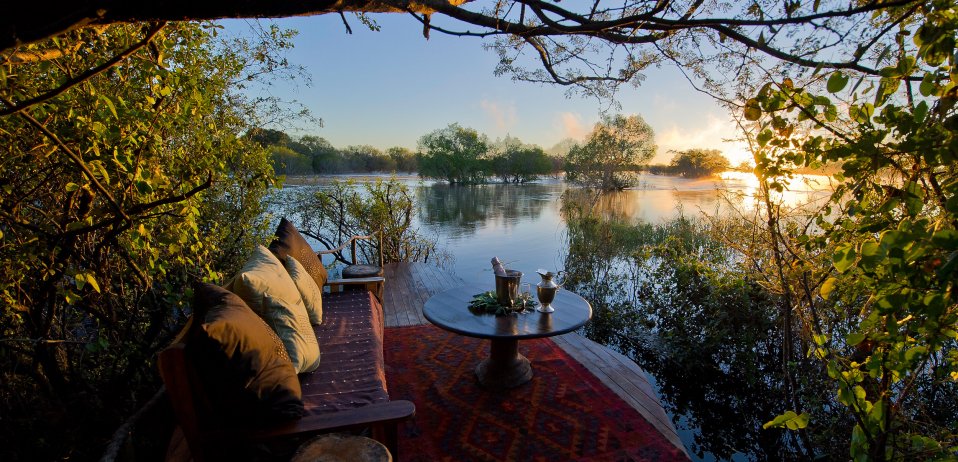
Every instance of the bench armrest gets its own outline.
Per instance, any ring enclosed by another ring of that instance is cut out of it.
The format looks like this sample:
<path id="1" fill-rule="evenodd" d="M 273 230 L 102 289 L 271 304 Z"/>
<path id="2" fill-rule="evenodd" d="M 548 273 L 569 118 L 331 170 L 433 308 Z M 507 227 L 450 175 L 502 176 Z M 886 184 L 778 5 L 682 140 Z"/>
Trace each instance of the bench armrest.
<path id="1" fill-rule="evenodd" d="M 363 285 L 371 283 L 383 283 L 386 279 L 383 277 L 368 277 L 366 278 L 340 279 L 334 279 L 326 281 L 326 285 L 333 287 L 334 286 L 359 285 Z"/>
<path id="2" fill-rule="evenodd" d="M 415 415 L 415 406 L 412 402 L 404 400 L 398 400 L 382 403 L 372 404 L 353 409 L 305 416 L 301 419 L 273 426 L 269 429 L 250 432 L 249 437 L 260 440 L 290 435 L 314 433 L 341 430 L 358 427 L 364 427 L 376 424 L 395 423 L 411 417 Z"/>

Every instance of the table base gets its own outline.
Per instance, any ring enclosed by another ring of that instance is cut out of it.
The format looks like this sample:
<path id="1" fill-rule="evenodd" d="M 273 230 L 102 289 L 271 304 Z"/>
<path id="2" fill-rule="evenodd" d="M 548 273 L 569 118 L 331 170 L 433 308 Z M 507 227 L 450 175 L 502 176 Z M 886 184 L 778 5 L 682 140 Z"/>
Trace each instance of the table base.
<path id="1" fill-rule="evenodd" d="M 491 340 L 490 356 L 479 364 L 476 369 L 476 374 L 480 385 L 487 389 L 498 390 L 513 388 L 528 382 L 533 376 L 531 364 L 529 360 L 518 352 L 518 339 L 502 339 L 496 338 Z"/>

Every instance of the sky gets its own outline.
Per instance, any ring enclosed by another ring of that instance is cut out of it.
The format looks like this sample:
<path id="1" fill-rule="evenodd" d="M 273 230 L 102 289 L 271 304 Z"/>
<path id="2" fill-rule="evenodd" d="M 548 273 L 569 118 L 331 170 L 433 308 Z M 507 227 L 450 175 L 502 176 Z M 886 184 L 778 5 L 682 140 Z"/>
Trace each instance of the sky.
<path id="1" fill-rule="evenodd" d="M 300 32 L 287 56 L 292 63 L 303 66 L 311 77 L 311 84 L 275 82 L 266 91 L 285 100 L 296 99 L 323 121 L 323 126 L 278 127 L 296 136 L 305 134 L 321 136 L 337 147 L 368 144 L 383 150 L 397 145 L 415 150 L 419 137 L 453 123 L 472 128 L 494 140 L 508 135 L 548 149 L 565 138 L 585 139 L 608 104 L 579 95 L 568 95 L 566 87 L 514 81 L 507 76 L 494 76 L 498 54 L 483 48 L 483 38 L 452 37 L 433 31 L 428 41 L 422 35 L 422 25 L 407 15 L 393 14 L 370 15 L 382 28 L 377 33 L 363 26 L 355 16 L 345 15 L 354 33 L 348 34 L 338 14 L 268 20 Z M 676 68 L 664 67 L 650 70 L 640 87 L 623 87 L 617 95 L 622 115 L 640 114 L 655 131 L 658 153 L 652 163 L 667 163 L 673 155 L 667 151 L 696 148 L 719 149 L 735 165 L 750 158 L 741 143 L 723 142 L 738 135 L 728 112 L 708 96 L 695 90 Z M 228 34 L 250 34 L 250 20 L 221 21 Z"/>

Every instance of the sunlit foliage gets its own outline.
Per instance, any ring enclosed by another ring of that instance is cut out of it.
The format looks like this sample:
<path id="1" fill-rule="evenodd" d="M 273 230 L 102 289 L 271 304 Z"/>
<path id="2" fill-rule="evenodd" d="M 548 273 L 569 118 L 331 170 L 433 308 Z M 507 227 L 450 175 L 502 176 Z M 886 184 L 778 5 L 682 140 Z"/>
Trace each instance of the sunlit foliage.
<path id="1" fill-rule="evenodd" d="M 234 42 L 228 47 L 218 45 L 215 26 L 179 23 L 124 25 L 82 29 L 51 40 L 19 48 L 20 52 L 59 50 L 52 58 L 22 63 L 7 62 L 0 69 L 0 149 L 0 327 L 0 452 L 2 459 L 92 458 L 116 426 L 158 389 L 153 357 L 183 320 L 192 280 L 217 280 L 241 262 L 251 245 L 263 240 L 262 196 L 273 180 L 266 151 L 243 135 L 261 102 L 250 102 L 236 93 L 236 83 L 280 63 L 267 61 L 274 51 L 285 47 L 288 36 L 277 30 L 267 31 L 263 43 Z"/>
<path id="2" fill-rule="evenodd" d="M 804 351 L 785 351 L 786 359 L 809 355 L 820 359 L 834 385 L 837 398 L 853 421 L 849 449 L 853 460 L 930 459 L 954 457 L 957 442 L 952 397 L 958 377 L 958 301 L 955 294 L 958 266 L 958 187 L 955 94 L 958 83 L 955 58 L 958 15 L 953 2 L 934 1 L 921 5 L 899 17 L 898 11 L 873 16 L 873 27 L 897 30 L 893 43 L 885 43 L 886 52 L 875 58 L 881 72 L 874 78 L 843 70 L 790 79 L 768 79 L 745 104 L 744 117 L 757 123 L 750 137 L 755 155 L 756 171 L 766 195 L 765 210 L 774 265 L 768 266 L 769 289 L 783 296 L 780 309 L 796 333 L 808 342 Z M 814 167 L 824 164 L 841 165 L 841 172 L 832 176 L 838 186 L 830 201 L 805 224 L 783 217 L 772 193 L 782 190 L 797 167 Z M 810 410 L 793 401 L 785 406 L 799 415 Z M 787 370 L 789 377 L 797 377 L 795 370 Z M 769 424 L 782 425 L 779 418 Z"/>

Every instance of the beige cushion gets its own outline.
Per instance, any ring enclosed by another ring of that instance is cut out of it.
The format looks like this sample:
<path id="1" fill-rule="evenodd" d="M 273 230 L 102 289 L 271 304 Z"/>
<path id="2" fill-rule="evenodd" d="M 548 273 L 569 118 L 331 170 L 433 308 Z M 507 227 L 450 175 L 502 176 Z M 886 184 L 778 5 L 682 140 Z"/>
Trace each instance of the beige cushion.
<path id="1" fill-rule="evenodd" d="M 262 317 L 281 339 L 297 372 L 311 372 L 319 366 L 320 350 L 299 290 L 282 264 L 269 250 L 262 246 L 257 246 L 252 255 L 239 273 L 234 279 L 231 290 L 243 299 L 252 310 Z"/>
<path id="2" fill-rule="evenodd" d="M 303 300 L 311 324 L 321 324 L 323 319 L 322 306 L 322 292 L 314 280 L 300 262 L 291 255 L 288 255 L 284 263 L 286 269 L 296 286 Z"/>

